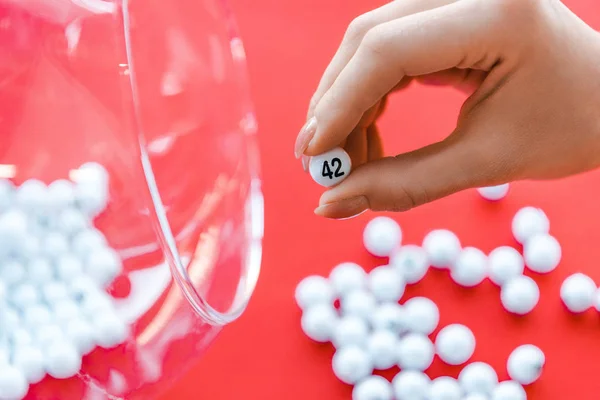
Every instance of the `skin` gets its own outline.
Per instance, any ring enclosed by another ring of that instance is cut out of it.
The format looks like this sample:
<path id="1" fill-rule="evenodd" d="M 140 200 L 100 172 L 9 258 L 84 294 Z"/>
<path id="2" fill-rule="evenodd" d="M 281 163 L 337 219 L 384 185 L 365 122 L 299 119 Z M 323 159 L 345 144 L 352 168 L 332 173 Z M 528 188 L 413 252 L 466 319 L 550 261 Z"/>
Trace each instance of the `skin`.
<path id="1" fill-rule="evenodd" d="M 466 189 L 501 184 L 517 180 L 544 180 L 561 178 L 600 167 L 600 34 L 587 25 L 558 0 L 396 0 L 357 18 L 351 23 L 338 51 L 327 68 L 311 101 L 306 124 L 297 138 L 295 152 L 302 161 L 341 145 L 347 150 L 357 168 L 341 183 L 323 193 L 315 213 L 323 217 L 339 219 L 354 216 L 368 209 L 379 211 L 404 211 Z M 386 97 L 393 92 L 400 92 L 413 81 L 435 85 L 451 85 L 469 95 L 460 112 L 455 129 L 443 140 L 412 152 L 384 158 L 376 120 L 384 110 Z"/>

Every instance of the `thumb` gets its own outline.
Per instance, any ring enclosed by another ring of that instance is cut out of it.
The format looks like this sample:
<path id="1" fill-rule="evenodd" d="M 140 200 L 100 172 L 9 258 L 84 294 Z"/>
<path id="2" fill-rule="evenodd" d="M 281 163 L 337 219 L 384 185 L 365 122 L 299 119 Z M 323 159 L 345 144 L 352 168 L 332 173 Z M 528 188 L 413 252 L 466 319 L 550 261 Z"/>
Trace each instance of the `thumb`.
<path id="1" fill-rule="evenodd" d="M 487 163 L 481 149 L 469 144 L 465 137 L 454 134 L 445 140 L 399 156 L 385 158 L 364 164 L 352 172 L 343 182 L 324 193 L 321 197 L 319 205 L 315 210 L 315 214 L 328 218 L 339 219 L 351 217 L 369 209 L 376 211 L 406 211 L 412 208 L 469 188 L 482 186 L 489 180 L 486 171 Z"/>

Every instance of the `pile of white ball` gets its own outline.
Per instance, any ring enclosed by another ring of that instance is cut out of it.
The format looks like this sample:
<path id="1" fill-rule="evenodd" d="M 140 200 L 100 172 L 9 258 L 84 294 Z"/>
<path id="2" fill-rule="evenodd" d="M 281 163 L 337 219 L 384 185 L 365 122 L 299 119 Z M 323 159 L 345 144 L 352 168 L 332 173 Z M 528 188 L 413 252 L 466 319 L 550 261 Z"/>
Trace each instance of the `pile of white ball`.
<path id="1" fill-rule="evenodd" d="M 22 399 L 28 393 L 29 385 L 41 381 L 47 374 L 58 379 L 65 379 L 76 375 L 81 369 L 82 357 L 98 347 L 112 348 L 124 342 L 129 334 L 129 328 L 116 314 L 111 297 L 105 290 L 122 271 L 121 258 L 108 244 L 103 234 L 94 227 L 94 218 L 105 209 L 108 202 L 108 173 L 100 164 L 86 163 L 73 173 L 73 180 L 59 179 L 47 185 L 38 180 L 30 179 L 15 187 L 10 180 L 0 180 L 0 399 Z"/>

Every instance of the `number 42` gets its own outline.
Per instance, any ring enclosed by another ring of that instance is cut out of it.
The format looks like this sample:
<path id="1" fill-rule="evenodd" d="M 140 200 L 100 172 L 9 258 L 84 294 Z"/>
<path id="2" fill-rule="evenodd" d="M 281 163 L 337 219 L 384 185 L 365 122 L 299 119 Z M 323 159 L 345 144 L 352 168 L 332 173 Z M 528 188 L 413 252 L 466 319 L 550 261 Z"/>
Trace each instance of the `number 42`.
<path id="1" fill-rule="evenodd" d="M 336 157 L 331 160 L 331 168 L 327 160 L 324 161 L 322 169 L 322 176 L 331 179 L 340 177 L 345 175 L 345 171 L 341 171 L 342 163 L 340 159 Z M 332 168 L 336 170 L 332 172 Z"/>

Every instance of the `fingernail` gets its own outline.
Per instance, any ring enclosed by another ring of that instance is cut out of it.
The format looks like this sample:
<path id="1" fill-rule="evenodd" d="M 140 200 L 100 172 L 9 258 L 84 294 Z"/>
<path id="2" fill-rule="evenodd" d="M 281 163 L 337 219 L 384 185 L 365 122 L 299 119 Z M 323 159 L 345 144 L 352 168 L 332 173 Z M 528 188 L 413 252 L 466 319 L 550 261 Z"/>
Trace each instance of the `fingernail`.
<path id="1" fill-rule="evenodd" d="M 302 164 L 304 172 L 308 172 L 309 167 L 310 157 L 306 156 L 307 155 L 302 155 L 301 160 L 302 160 Z"/>
<path id="2" fill-rule="evenodd" d="M 356 216 L 366 211 L 369 207 L 368 200 L 364 195 L 355 197 L 321 205 L 314 210 L 314 214 L 333 219 L 344 219 Z"/>
<path id="3" fill-rule="evenodd" d="M 317 122 L 315 117 L 311 117 L 306 123 L 298 135 L 295 145 L 295 157 L 300 158 L 308 146 L 316 131 L 317 127 Z"/>

